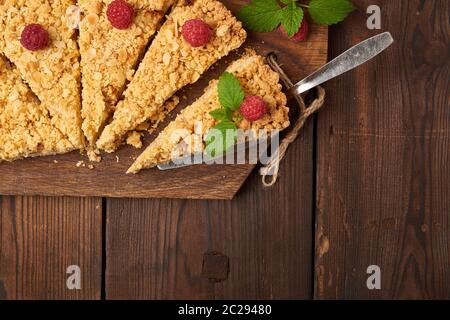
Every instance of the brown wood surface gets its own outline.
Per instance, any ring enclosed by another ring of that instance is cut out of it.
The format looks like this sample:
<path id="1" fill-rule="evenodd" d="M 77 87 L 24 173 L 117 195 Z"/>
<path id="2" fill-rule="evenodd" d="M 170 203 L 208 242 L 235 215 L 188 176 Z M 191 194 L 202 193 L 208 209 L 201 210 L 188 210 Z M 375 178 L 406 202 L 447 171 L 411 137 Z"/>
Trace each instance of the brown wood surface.
<path id="1" fill-rule="evenodd" d="M 35 299 L 101 299 L 102 254 L 102 200 L 91 198 L 81 199 L 75 198 L 17 197 L 0 196 L 0 300 Z M 68 290 L 66 283 L 69 276 L 66 271 L 70 265 L 78 265 L 81 270 L 81 290 Z"/>
<path id="2" fill-rule="evenodd" d="M 310 121 L 282 164 L 280 180 L 273 189 L 262 189 L 257 171 L 252 174 L 234 200 L 228 201 L 106 199 L 103 209 L 105 215 L 101 221 L 101 199 L 25 197 L 0 197 L 0 299 L 34 298 L 100 298 L 100 288 L 108 299 L 129 298 L 235 298 L 375 299 L 384 298 L 450 298 L 450 241 L 449 100 L 449 5 L 447 0 L 353 0 L 360 10 L 343 23 L 330 29 L 330 58 L 334 57 L 355 43 L 379 32 L 366 30 L 366 7 L 376 3 L 382 8 L 382 28 L 391 32 L 396 40 L 395 45 L 374 61 L 327 84 L 327 104 L 319 113 L 316 124 Z M 86 277 L 81 284 L 89 291 L 69 292 L 65 290 L 65 266 L 79 263 Z M 366 286 L 368 265 L 381 266 L 382 290 L 369 291 Z M 103 269 L 101 244 L 102 230 L 105 243 Z"/>
<path id="3" fill-rule="evenodd" d="M 91 170 L 87 167 L 76 168 L 76 164 L 83 159 L 87 163 L 87 158 L 76 152 L 68 155 L 23 160 L 12 163 L 0 163 L 0 194 L 15 195 L 87 196 L 145 198 L 227 199 L 232 199 L 253 169 L 254 165 L 228 166 L 199 166 L 163 172 L 156 169 L 146 170 L 137 175 L 126 175 L 125 173 L 134 160 L 143 150 L 124 147 L 114 154 L 106 155 L 101 163 L 94 164 L 95 169 Z M 258 53 L 264 55 L 274 51 L 278 54 L 279 63 L 283 64 L 289 76 L 294 80 L 299 80 L 326 63 L 327 55 L 327 44 L 328 36 L 327 27 L 313 26 L 309 42 L 299 44 L 288 41 L 277 32 L 261 34 L 252 33 L 242 49 L 221 60 L 196 83 L 179 93 L 180 98 L 185 96 L 189 99 L 184 100 L 173 114 L 192 102 L 202 94 L 209 81 L 218 77 L 233 60 L 248 47 L 255 48 Z M 241 0 L 227 0 L 223 2 L 235 13 L 245 1 Z M 146 146 L 153 139 L 154 135 L 146 139 Z M 290 107 L 296 108 L 295 104 Z"/>
<path id="4" fill-rule="evenodd" d="M 295 142 L 283 164 L 279 183 L 272 189 L 263 188 L 259 174 L 255 171 L 233 201 L 155 200 L 133 200 L 111 199 L 107 201 L 107 241 L 106 298 L 111 299 L 307 299 L 312 298 L 313 198 L 313 126 L 311 122 L 305 129 L 303 135 Z"/>
<path id="5" fill-rule="evenodd" d="M 450 1 L 383 1 L 361 0 L 355 2 L 361 10 L 344 23 L 332 29 L 330 36 L 330 56 L 335 56 L 350 46 L 376 33 L 365 28 L 365 10 L 369 5 L 378 4 L 382 12 L 382 28 L 391 32 L 396 41 L 394 46 L 371 63 L 328 84 L 327 89 L 329 93 L 327 105 L 318 116 L 318 128 L 316 262 L 315 266 L 316 282 L 315 297 L 320 299 L 437 298 L 450 298 L 450 129 L 449 87 L 450 71 L 449 38 L 450 34 L 449 15 Z M 368 290 L 366 286 L 366 270 L 369 265 L 378 265 L 381 269 L 381 290 Z"/>
<path id="6" fill-rule="evenodd" d="M 280 182 L 274 189 L 263 189 L 259 174 L 255 172 L 232 202 L 180 200 L 125 200 L 111 199 L 107 201 L 107 245 L 106 294 L 108 299 L 204 299 L 211 298 L 228 299 L 312 298 L 312 269 L 313 163 L 313 126 L 311 122 L 292 147 L 282 169 Z M 313 43 L 293 44 L 284 40 L 276 32 L 268 34 L 250 34 L 251 41 L 261 47 L 257 51 L 267 53 L 271 51 L 282 52 L 279 57 L 290 77 L 299 79 L 310 71 L 306 64 L 311 63 L 319 65 L 324 63 L 323 57 L 316 56 L 316 61 L 307 62 L 309 55 L 302 56 L 302 51 L 312 49 Z M 326 53 L 326 43 L 321 43 L 319 52 Z M 320 41 L 326 39 L 326 29 L 322 28 Z"/>

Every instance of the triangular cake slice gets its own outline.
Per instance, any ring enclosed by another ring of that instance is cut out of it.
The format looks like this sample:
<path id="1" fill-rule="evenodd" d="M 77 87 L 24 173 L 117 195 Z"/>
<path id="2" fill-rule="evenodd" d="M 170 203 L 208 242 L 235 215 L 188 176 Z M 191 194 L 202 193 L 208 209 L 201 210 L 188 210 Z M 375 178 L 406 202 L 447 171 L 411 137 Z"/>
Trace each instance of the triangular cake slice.
<path id="1" fill-rule="evenodd" d="M 2 0 L 0 6 L 0 49 L 5 55 L 17 68 L 22 78 L 36 95 L 40 101 L 46 105 L 52 117 L 52 122 L 71 142 L 77 148 L 84 148 L 84 138 L 81 128 L 80 76 L 79 53 L 76 38 L 76 32 L 71 28 L 68 20 L 71 6 L 75 5 L 76 0 L 31 0 L 27 1 L 21 0 Z M 49 43 L 45 48 L 37 51 L 31 51 L 23 47 L 21 43 L 22 32 L 27 25 L 40 24 L 49 34 Z"/>
<path id="2" fill-rule="evenodd" d="M 24 83 L 21 79 L 18 71 L 10 65 L 4 57 L 0 54 L 0 161 L 10 161 L 33 156 L 42 156 L 69 152 L 75 149 L 68 139 L 55 127 L 52 124 L 47 110 L 40 104 L 38 100 Z"/>
<path id="3" fill-rule="evenodd" d="M 94 145 L 106 122 L 113 112 L 114 108 L 122 94 L 126 84 L 132 77 L 139 60 L 143 55 L 151 37 L 155 34 L 166 12 L 175 0 L 129 0 L 125 1 L 134 8 L 134 17 L 132 25 L 124 30 L 115 28 L 108 19 L 107 14 L 108 6 L 112 0 L 78 0 L 81 16 L 79 41 L 81 56 L 82 84 L 82 113 L 83 123 L 82 127 L 89 144 Z"/>
<path id="4" fill-rule="evenodd" d="M 241 24 L 223 4 L 216 0 L 191 0 L 187 1 L 180 1 L 168 17 L 146 54 L 135 75 L 124 94 L 124 100 L 118 103 L 112 122 L 106 127 L 97 143 L 99 148 L 108 152 L 115 151 L 129 131 L 134 130 L 137 126 L 146 121 L 162 110 L 164 103 L 181 88 L 198 80 L 203 73 L 221 58 L 242 45 L 246 38 L 246 33 Z M 211 31 L 211 38 L 206 45 L 198 47 L 191 46 L 182 36 L 181 31 L 185 21 L 199 19 L 207 23 Z"/>
<path id="5" fill-rule="evenodd" d="M 130 168 L 127 173 L 137 173 L 142 169 L 154 167 L 158 164 L 171 161 L 173 153 L 183 156 L 199 152 L 203 152 L 205 147 L 204 134 L 218 123 L 209 113 L 221 107 L 218 96 L 218 80 L 213 80 L 200 98 L 181 112 L 160 134 L 148 148 L 141 154 Z M 289 121 L 286 97 L 279 82 L 279 75 L 266 64 L 265 59 L 250 50 L 245 56 L 234 62 L 228 67 L 227 71 L 235 76 L 239 81 L 246 96 L 260 96 L 267 105 L 267 113 L 260 120 L 252 122 L 245 119 L 239 121 L 237 128 L 244 130 L 256 130 L 260 129 L 275 130 L 283 130 L 289 126 Z M 185 150 L 176 150 L 184 145 Z M 200 139 L 197 128 L 201 128 Z"/>

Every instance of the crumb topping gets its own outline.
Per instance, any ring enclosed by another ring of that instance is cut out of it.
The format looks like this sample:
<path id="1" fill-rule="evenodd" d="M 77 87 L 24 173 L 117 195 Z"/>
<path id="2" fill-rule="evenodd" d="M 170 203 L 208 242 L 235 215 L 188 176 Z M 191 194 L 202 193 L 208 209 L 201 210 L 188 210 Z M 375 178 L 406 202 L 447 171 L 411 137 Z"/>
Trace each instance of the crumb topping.
<path id="1" fill-rule="evenodd" d="M 38 100 L 24 83 L 21 79 L 19 72 L 9 64 L 4 57 L 0 54 L 0 160 L 11 161 L 27 157 L 51 155 L 59 153 L 65 153 L 76 149 L 64 136 L 58 129 L 53 126 L 47 110 L 40 104 Z"/>
<path id="2" fill-rule="evenodd" d="M 108 20 L 106 13 L 108 5 L 112 0 L 79 0 L 78 3 L 81 11 L 80 34 L 79 41 L 81 57 L 82 82 L 83 86 L 82 97 L 82 105 L 83 131 L 90 145 L 94 145 L 105 124 L 114 110 L 127 82 L 133 78 L 135 68 L 151 38 L 155 33 L 168 8 L 173 4 L 174 0 L 126 0 L 135 10 L 135 16 L 132 26 L 125 30 L 119 30 L 113 27 Z"/>
<path id="3" fill-rule="evenodd" d="M 143 135 L 144 134 L 136 131 L 132 131 L 134 132 L 129 132 L 127 137 L 126 142 L 128 145 L 132 146 L 137 149 L 141 149 L 143 146 L 142 139 Z"/>
<path id="4" fill-rule="evenodd" d="M 246 38 L 246 33 L 241 24 L 221 2 L 214 0 L 193 0 L 189 6 L 185 6 L 184 2 L 180 1 L 168 17 L 141 63 L 139 68 L 124 94 L 125 98 L 118 103 L 112 122 L 106 127 L 97 143 L 99 148 L 108 152 L 115 151 L 128 131 L 134 130 L 137 126 L 151 118 L 163 110 L 164 103 L 175 93 L 184 86 L 196 82 L 209 67 L 232 50 L 240 47 Z M 210 41 L 206 46 L 195 48 L 185 41 L 181 35 L 181 28 L 184 22 L 191 19 L 201 19 L 207 23 L 212 30 L 212 36 Z"/>
<path id="5" fill-rule="evenodd" d="M 74 30 L 68 27 L 68 20 L 66 16 L 67 9 L 77 1 L 73 0 L 57 0 L 53 1 L 37 0 L 2 0 L 0 7 L 0 49 L 16 67 L 22 77 L 49 111 L 52 117 L 51 121 L 71 142 L 77 148 L 83 148 L 84 140 L 81 128 L 80 97 L 80 80 L 79 53 Z M 21 34 L 25 26 L 34 23 L 40 23 L 48 32 L 50 40 L 48 48 L 33 52 L 24 48 L 20 42 Z"/>

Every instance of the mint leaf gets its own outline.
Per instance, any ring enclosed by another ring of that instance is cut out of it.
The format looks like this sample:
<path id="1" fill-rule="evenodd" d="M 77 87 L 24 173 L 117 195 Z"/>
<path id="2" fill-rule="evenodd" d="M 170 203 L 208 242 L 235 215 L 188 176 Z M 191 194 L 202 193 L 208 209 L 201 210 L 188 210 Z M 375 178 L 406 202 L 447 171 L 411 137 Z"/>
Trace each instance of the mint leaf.
<path id="1" fill-rule="evenodd" d="M 302 9 L 296 5 L 295 1 L 290 1 L 292 2 L 286 4 L 288 5 L 282 9 L 282 18 L 281 23 L 283 26 L 289 37 L 294 36 L 299 29 L 303 19 L 304 14 Z"/>
<path id="2" fill-rule="evenodd" d="M 221 108 L 213 110 L 209 113 L 215 120 L 219 120 L 221 121 L 226 120 L 230 120 L 231 118 L 231 110 L 226 108 Z"/>
<path id="3" fill-rule="evenodd" d="M 219 101 L 222 107 L 229 109 L 233 111 L 239 108 L 243 101 L 245 96 L 239 81 L 230 73 L 226 72 L 219 78 L 218 89 Z"/>
<path id="4" fill-rule="evenodd" d="M 225 71 L 219 79 L 218 88 L 218 96 L 221 107 L 210 112 L 209 114 L 216 120 L 220 121 L 217 125 L 209 130 L 205 139 L 206 143 L 206 153 L 213 157 L 223 154 L 227 150 L 236 143 L 237 135 L 237 126 L 233 118 L 233 111 L 237 110 L 241 105 L 245 96 L 244 92 L 238 79 L 232 74 Z"/>
<path id="5" fill-rule="evenodd" d="M 312 0 L 309 4 L 309 12 L 312 18 L 316 23 L 321 24 L 330 25 L 335 24 L 342 21 L 346 18 L 348 14 L 356 9 L 352 3 L 348 0 Z"/>
<path id="6" fill-rule="evenodd" d="M 254 0 L 248 5 L 243 7 L 239 12 L 237 16 L 243 23 L 245 27 L 254 31 L 259 32 L 269 32 L 273 30 L 278 27 L 281 22 L 282 10 L 280 6 L 276 0 Z"/>
<path id="7" fill-rule="evenodd" d="M 235 123 L 228 120 L 226 120 L 221 122 L 217 125 L 208 131 L 206 139 L 206 150 L 207 154 L 213 157 L 219 156 L 225 152 L 236 143 L 237 135 L 237 127 Z"/>

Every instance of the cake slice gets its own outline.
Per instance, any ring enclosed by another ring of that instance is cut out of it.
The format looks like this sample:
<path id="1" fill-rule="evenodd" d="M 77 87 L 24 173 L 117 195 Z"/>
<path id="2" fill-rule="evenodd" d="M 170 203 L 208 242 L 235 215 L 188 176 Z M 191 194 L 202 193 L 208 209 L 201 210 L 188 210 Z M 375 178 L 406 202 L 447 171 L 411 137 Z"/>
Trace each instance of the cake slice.
<path id="1" fill-rule="evenodd" d="M 48 112 L 40 103 L 21 79 L 18 71 L 10 65 L 4 57 L 0 54 L 0 161 L 10 161 L 33 156 L 41 156 L 69 152 L 76 149 L 70 142 L 56 127 L 52 125 Z"/>
<path id="2" fill-rule="evenodd" d="M 155 34 L 167 10 L 173 4 L 174 0 L 129 0 L 125 1 L 134 9 L 134 18 L 131 26 L 124 30 L 115 28 L 107 17 L 107 10 L 112 0 L 78 0 L 81 15 L 79 43 L 81 55 L 82 85 L 82 106 L 83 130 L 89 144 L 93 147 L 122 94 L 127 82 L 131 80 L 139 60 L 143 55 L 151 37 Z"/>
<path id="3" fill-rule="evenodd" d="M 216 0 L 191 0 L 187 1 L 180 1 L 168 17 L 146 54 L 135 75 L 124 94 L 124 100 L 118 103 L 112 122 L 105 128 L 97 143 L 98 148 L 112 153 L 124 139 L 128 131 L 134 130 L 137 126 L 151 118 L 162 110 L 164 103 L 181 88 L 198 80 L 202 74 L 218 60 L 226 55 L 232 50 L 240 47 L 246 38 L 246 33 L 241 24 L 222 3 Z M 209 41 L 206 45 L 194 46 L 186 41 L 181 32 L 185 22 L 195 19 L 201 20 L 207 24 L 211 32 Z"/>
<path id="4" fill-rule="evenodd" d="M 173 160 L 172 155 L 182 156 L 205 151 L 205 133 L 219 122 L 210 115 L 210 112 L 221 107 L 218 96 L 218 80 L 213 80 L 200 98 L 181 112 L 160 134 L 148 148 L 141 154 L 130 168 L 127 173 L 137 173 L 143 169 L 153 167 L 160 163 L 165 163 Z M 248 130 L 268 129 L 268 131 L 275 130 L 283 130 L 289 126 L 289 121 L 286 97 L 279 82 L 279 75 L 265 63 L 265 59 L 250 50 L 245 56 L 234 62 L 228 67 L 227 71 L 235 76 L 238 80 L 246 96 L 257 96 L 263 99 L 267 107 L 266 113 L 261 119 L 252 122 L 245 119 L 239 120 L 237 124 L 237 129 Z"/>
<path id="5" fill-rule="evenodd" d="M 41 102 L 46 105 L 51 115 L 51 121 L 76 148 L 84 148 L 84 138 L 81 128 L 81 114 L 79 53 L 77 44 L 75 31 L 69 27 L 68 17 L 72 5 L 76 4 L 76 0 L 55 0 L 51 1 L 43 0 L 2 0 L 0 4 L 0 50 L 17 68 L 21 76 Z M 35 51 L 25 48 L 22 41 L 22 34 L 26 28 L 37 25 L 46 32 L 48 38 L 45 47 Z"/>

